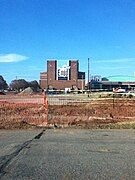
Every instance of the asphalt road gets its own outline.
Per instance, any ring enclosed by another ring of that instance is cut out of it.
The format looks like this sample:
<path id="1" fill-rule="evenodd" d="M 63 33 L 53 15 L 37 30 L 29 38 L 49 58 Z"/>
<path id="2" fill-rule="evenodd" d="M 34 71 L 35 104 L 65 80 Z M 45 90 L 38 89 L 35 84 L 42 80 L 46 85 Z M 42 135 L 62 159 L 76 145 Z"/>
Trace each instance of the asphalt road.
<path id="1" fill-rule="evenodd" d="M 0 179 L 9 180 L 7 179 L 20 180 L 65 180 L 75 179 L 88 180 L 86 179 L 95 180 L 93 179 L 103 180 L 113 179 L 120 180 L 135 180 L 135 130 L 93 130 L 71 129 L 48 129 L 43 132 L 39 131 L 17 130 L 19 131 L 0 131 Z"/>

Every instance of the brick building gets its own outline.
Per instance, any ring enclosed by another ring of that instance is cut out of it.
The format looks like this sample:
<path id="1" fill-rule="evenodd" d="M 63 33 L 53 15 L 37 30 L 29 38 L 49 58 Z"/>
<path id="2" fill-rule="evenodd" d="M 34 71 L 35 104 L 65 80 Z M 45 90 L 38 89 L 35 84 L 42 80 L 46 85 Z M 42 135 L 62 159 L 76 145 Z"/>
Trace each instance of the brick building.
<path id="1" fill-rule="evenodd" d="M 79 64 L 78 60 L 70 60 L 68 61 L 68 65 L 61 67 L 63 68 L 58 68 L 58 61 L 56 60 L 48 60 L 47 63 L 47 72 L 41 72 L 40 75 L 40 85 L 42 89 L 46 89 L 47 88 L 51 89 L 53 88 L 59 90 L 64 90 L 65 88 L 78 89 L 84 89 L 85 85 L 85 72 L 80 72 L 79 69 Z"/>

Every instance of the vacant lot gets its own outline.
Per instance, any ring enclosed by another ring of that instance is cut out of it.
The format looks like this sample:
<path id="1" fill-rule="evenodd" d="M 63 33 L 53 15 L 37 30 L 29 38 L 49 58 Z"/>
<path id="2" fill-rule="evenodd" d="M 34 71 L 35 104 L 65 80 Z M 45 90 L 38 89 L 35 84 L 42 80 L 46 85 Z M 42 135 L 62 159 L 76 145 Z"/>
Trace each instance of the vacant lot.
<path id="1" fill-rule="evenodd" d="M 20 103 L 8 103 L 4 102 L 6 103 L 0 103 L 0 128 L 3 129 L 12 129 L 17 128 L 22 129 L 29 128 L 33 127 L 30 125 L 40 125 L 45 123 L 47 118 L 46 117 L 46 113 L 44 108 L 42 105 L 34 104 L 26 103 L 28 104 Z"/>
<path id="2" fill-rule="evenodd" d="M 14 96 L 0 96 L 0 129 L 10 129 L 19 128 L 23 129 L 26 128 L 30 128 L 34 125 L 42 126 L 46 125 L 47 120 L 49 125 L 55 124 L 65 126 L 78 126 L 90 128 L 135 128 L 135 99 L 125 98 L 109 98 L 89 99 L 85 97 L 85 99 L 81 96 L 76 96 L 78 97 L 72 96 L 73 97 L 65 96 L 52 96 L 48 98 L 49 104 L 47 111 L 43 105 L 43 96 Z"/>
<path id="3" fill-rule="evenodd" d="M 47 111 L 43 104 L 43 96 L 14 96 L 0 96 L 0 129 L 25 128 L 30 128 L 34 125 L 38 126 L 42 126 L 46 125 L 46 121 L 50 125 L 54 124 L 64 126 L 78 126 L 90 128 L 135 128 L 135 99 L 125 98 L 109 98 L 89 99 L 85 97 L 85 99 L 81 96 L 74 97 L 64 96 L 52 96 L 48 98 L 49 105 Z"/>
<path id="4" fill-rule="evenodd" d="M 49 106 L 50 122 L 54 121 L 56 123 L 72 125 L 81 125 L 87 127 L 95 126 L 100 127 L 111 123 L 114 124 L 122 122 L 135 122 L 135 100 L 127 99 L 101 99 L 99 100 L 91 100 L 91 102 L 87 103 L 77 103 L 72 105 L 71 102 L 69 105 Z"/>

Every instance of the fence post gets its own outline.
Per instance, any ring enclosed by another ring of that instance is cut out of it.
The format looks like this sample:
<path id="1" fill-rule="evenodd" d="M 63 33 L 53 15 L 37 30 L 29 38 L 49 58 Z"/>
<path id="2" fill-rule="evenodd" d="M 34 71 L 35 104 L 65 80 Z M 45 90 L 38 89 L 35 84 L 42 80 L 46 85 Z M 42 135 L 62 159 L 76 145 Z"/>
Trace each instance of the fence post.
<path id="1" fill-rule="evenodd" d="M 113 110 L 114 108 L 114 92 L 113 94 Z"/>
<path id="2" fill-rule="evenodd" d="M 46 126 L 48 123 L 48 101 L 47 97 L 46 92 L 44 92 L 43 96 L 44 100 L 43 98 L 44 102 L 43 100 L 43 105 L 45 109 L 46 115 Z"/>

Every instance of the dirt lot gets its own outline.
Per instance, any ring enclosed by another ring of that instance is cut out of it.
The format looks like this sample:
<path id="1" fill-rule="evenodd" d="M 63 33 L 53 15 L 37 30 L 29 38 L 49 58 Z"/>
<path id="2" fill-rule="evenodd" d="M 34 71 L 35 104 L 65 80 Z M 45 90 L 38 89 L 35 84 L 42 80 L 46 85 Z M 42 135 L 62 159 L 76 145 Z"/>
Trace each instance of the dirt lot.
<path id="1" fill-rule="evenodd" d="M 0 105 L 0 129 L 11 129 L 18 128 L 16 129 L 22 128 L 20 129 L 30 128 L 35 126 L 45 126 L 47 121 L 49 125 L 54 124 L 64 126 L 78 126 L 92 128 L 130 128 L 135 128 L 135 99 L 123 98 L 107 99 L 101 98 L 97 100 L 92 100 L 88 102 L 71 103 L 71 102 L 64 105 L 49 105 L 48 114 L 47 117 L 47 112 L 43 104 L 37 102 L 43 102 L 39 96 L 31 97 L 36 100 L 32 101 L 30 97 L 26 97 L 22 99 L 17 96 L 11 100 L 5 96 L 5 102 L 3 97 L 1 98 Z M 27 98 L 27 102 L 23 100 Z"/>
<path id="2" fill-rule="evenodd" d="M 135 100 L 127 99 L 114 99 L 116 100 L 110 99 L 101 100 L 103 99 L 99 100 L 94 100 L 89 103 L 85 103 L 83 104 L 81 103 L 77 105 L 73 105 L 59 106 L 50 106 L 49 111 L 50 116 L 50 120 L 49 122 L 53 121 L 56 123 L 72 125 L 78 125 L 88 127 L 103 127 L 111 123 L 111 124 L 122 123 L 126 122 L 132 124 L 134 124 L 135 120 Z"/>
<path id="3" fill-rule="evenodd" d="M 8 103 L 4 102 L 6 103 L 0 103 L 0 129 L 15 129 L 13 128 L 22 129 L 31 128 L 33 125 L 33 127 L 36 125 L 44 125 L 45 122 L 46 124 L 46 115 L 44 107 L 42 105 L 34 104 L 14 103 Z"/>

